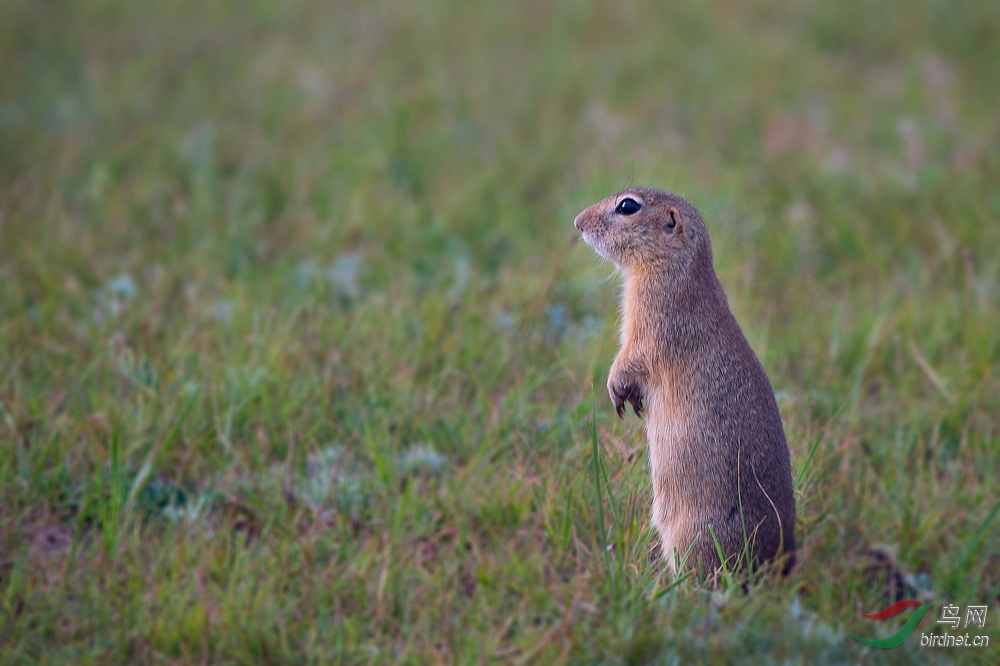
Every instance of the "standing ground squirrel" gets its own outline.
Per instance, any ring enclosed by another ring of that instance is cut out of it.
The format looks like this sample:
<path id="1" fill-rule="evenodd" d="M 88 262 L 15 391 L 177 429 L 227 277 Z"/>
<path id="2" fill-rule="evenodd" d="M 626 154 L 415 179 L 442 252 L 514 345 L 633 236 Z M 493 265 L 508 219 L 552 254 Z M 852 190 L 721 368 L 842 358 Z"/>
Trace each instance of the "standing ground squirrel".
<path id="1" fill-rule="evenodd" d="M 731 312 L 715 271 L 707 227 L 696 209 L 679 195 L 643 188 L 632 188 L 596 203 L 578 215 L 573 223 L 590 247 L 615 264 L 623 276 L 621 347 L 609 371 L 608 390 L 620 418 L 629 402 L 640 417 L 644 411 L 653 489 L 653 521 L 661 536 L 662 554 L 673 568 L 691 547 L 688 565 L 711 577 L 721 566 L 716 540 L 731 570 L 745 567 L 747 553 L 757 565 L 786 553 L 785 572 L 795 563 L 795 510 L 789 453 L 777 404 L 769 380 Z"/>

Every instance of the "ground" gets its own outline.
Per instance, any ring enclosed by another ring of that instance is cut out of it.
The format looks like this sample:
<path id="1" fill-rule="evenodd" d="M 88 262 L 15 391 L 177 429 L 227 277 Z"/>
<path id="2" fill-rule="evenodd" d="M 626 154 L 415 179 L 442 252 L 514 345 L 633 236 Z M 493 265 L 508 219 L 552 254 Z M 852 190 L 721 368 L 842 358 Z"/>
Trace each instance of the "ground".
<path id="1" fill-rule="evenodd" d="M 1000 641 L 1000 336 L 1000 3 L 948 2 L 594 2 L 171 2 L 6 0 L 0 7 L 0 660 L 6 663 L 672 663 L 752 661 L 797 663 L 996 662 Z M 603 385 L 616 349 L 617 280 L 571 228 L 576 212 L 630 183 L 678 191 L 701 209 L 712 235 L 717 270 L 741 325 L 774 384 L 791 450 L 798 508 L 799 564 L 791 575 L 726 576 L 717 587 L 673 576 L 656 557 L 641 421 L 617 419 Z M 988 648 L 920 648 L 919 634 L 957 633 L 936 622 L 945 605 L 987 605 Z M 863 619 L 900 598 L 935 604 L 910 641 L 895 650 L 871 649 L 846 636 L 887 637 L 904 621 Z"/>

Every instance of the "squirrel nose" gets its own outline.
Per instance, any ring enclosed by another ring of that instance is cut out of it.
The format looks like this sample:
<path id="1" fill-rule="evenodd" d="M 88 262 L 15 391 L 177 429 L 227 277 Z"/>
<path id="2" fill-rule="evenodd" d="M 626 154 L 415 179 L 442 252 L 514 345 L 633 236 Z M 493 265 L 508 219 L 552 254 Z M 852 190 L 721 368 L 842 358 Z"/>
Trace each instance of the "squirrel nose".
<path id="1" fill-rule="evenodd" d="M 581 230 L 580 224 L 581 220 L 581 215 L 578 215 L 574 220 L 574 226 L 577 230 Z"/>

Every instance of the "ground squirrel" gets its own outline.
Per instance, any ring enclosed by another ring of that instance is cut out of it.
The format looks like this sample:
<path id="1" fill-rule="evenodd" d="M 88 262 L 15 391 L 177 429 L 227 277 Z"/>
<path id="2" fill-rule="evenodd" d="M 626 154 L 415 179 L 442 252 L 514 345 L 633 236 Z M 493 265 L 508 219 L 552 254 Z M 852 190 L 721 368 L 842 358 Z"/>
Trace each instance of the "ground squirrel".
<path id="1" fill-rule="evenodd" d="M 697 209 L 678 195 L 644 188 L 631 188 L 590 206 L 573 221 L 588 245 L 616 265 L 623 276 L 621 347 L 609 371 L 608 390 L 620 418 L 629 402 L 640 417 L 644 411 L 653 489 L 653 521 L 661 537 L 662 553 L 672 568 L 691 549 L 687 565 L 711 577 L 721 566 L 716 539 L 731 569 L 745 568 L 747 553 L 757 565 L 783 555 L 786 573 L 795 561 L 795 510 L 789 453 L 777 404 L 769 380 L 731 312 L 715 271 L 707 228 Z"/>

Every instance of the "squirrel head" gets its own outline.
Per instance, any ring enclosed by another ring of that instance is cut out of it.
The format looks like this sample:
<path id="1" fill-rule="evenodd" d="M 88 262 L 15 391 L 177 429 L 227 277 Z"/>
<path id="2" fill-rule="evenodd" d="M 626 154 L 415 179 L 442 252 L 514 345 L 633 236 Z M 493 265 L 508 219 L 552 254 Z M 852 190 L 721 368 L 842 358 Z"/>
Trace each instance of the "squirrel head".
<path id="1" fill-rule="evenodd" d="M 611 261 L 625 274 L 655 272 L 673 278 L 685 276 L 695 266 L 712 266 L 712 253 L 706 225 L 695 207 L 678 195 L 646 188 L 630 188 L 591 206 L 579 214 L 574 221 L 574 226 L 582 232 L 584 241 L 603 257 Z"/>

